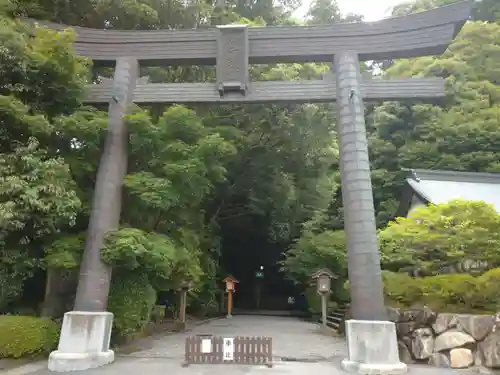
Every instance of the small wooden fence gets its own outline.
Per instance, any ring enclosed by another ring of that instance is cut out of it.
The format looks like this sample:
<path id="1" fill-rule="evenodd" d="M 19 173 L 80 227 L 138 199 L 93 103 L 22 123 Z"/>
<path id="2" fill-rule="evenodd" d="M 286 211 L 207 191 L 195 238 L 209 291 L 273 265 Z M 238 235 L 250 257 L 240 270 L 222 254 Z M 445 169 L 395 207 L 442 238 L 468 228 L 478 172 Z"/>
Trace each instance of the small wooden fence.
<path id="1" fill-rule="evenodd" d="M 183 365 L 187 366 L 191 364 L 238 364 L 265 365 L 272 368 L 272 338 L 268 337 L 234 337 L 233 344 L 234 349 L 232 359 L 228 359 L 224 360 L 224 337 L 203 336 L 199 336 L 193 336 L 186 338 L 185 347 L 185 361 Z M 207 353 L 202 351 L 202 340 L 211 340 L 211 350 Z"/>

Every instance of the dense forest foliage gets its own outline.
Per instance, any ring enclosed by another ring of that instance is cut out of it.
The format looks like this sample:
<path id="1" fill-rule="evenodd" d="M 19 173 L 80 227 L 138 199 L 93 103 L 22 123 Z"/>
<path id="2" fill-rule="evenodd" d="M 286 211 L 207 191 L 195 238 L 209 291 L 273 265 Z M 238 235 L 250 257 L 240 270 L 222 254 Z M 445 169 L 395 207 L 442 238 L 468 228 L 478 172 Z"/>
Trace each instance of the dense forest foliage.
<path id="1" fill-rule="evenodd" d="M 289 248 L 282 267 L 290 279 L 303 284 L 317 264 L 327 265 L 344 279 L 346 271 L 334 106 L 330 104 L 291 104 L 287 105 L 253 105 L 134 108 L 126 118 L 130 134 L 129 157 L 120 230 L 108 234 L 101 258 L 114 268 L 109 309 L 116 313 L 115 326 L 122 331 L 136 328 L 146 319 L 159 291 L 177 289 L 182 280 L 191 279 L 195 287 L 190 296 L 192 311 L 216 309 L 219 280 L 225 271 L 220 262 L 224 236 L 228 233 L 256 232 L 283 251 Z M 71 308 L 89 215 L 91 198 L 107 125 L 107 112 L 81 105 L 85 85 L 98 74 L 109 77 L 109 70 L 92 68 L 90 61 L 75 56 L 71 46 L 73 35 L 70 30 L 58 33 L 12 20 L 20 16 L 95 28 L 138 29 L 200 28 L 239 21 L 255 26 L 309 23 L 359 22 L 363 18 L 353 14 L 343 19 L 334 0 L 315 0 L 304 22 L 291 17 L 300 2 L 289 0 L 228 1 L 224 10 L 209 1 L 143 0 L 58 0 L 1 0 L 0 41 L 0 112 L 2 128 L 0 141 L 0 312 L 28 307 L 44 315 L 56 317 Z M 442 56 L 393 61 L 375 61 L 363 67 L 365 71 L 390 77 L 433 76 L 446 78 L 447 99 L 436 104 L 370 103 L 366 111 L 377 222 L 382 229 L 393 217 L 404 181 L 404 168 L 420 168 L 500 172 L 500 22 L 500 3 L 492 0 L 478 2 L 473 20 L 466 24 L 456 40 Z M 317 78 L 329 67 L 315 64 L 252 65 L 251 73 L 254 80 L 291 80 Z M 213 79 L 213 70 L 206 67 L 149 67 L 141 70 L 153 82 L 207 81 Z M 414 4 L 395 7 L 394 15 L 402 15 L 453 2 L 444 0 L 419 0 Z"/>

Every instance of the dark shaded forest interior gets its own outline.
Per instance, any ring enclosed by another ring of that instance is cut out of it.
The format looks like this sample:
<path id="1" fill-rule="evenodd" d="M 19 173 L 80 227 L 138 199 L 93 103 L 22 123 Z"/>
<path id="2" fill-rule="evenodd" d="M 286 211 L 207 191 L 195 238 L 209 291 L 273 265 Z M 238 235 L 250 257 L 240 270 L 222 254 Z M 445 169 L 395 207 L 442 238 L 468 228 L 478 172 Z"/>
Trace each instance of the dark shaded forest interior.
<path id="1" fill-rule="evenodd" d="M 259 229 L 259 220 L 250 218 L 244 221 L 251 225 L 244 227 L 233 225 L 227 225 L 221 229 L 222 237 L 221 266 L 228 274 L 233 276 L 239 281 L 234 296 L 234 309 L 251 310 L 287 310 L 292 308 L 288 304 L 288 298 L 293 296 L 296 300 L 300 300 L 300 289 L 291 281 L 286 279 L 284 273 L 280 271 L 280 263 L 284 258 L 283 254 L 287 245 L 278 243 L 271 243 L 267 235 Z M 305 306 L 293 306 L 298 310 Z"/>

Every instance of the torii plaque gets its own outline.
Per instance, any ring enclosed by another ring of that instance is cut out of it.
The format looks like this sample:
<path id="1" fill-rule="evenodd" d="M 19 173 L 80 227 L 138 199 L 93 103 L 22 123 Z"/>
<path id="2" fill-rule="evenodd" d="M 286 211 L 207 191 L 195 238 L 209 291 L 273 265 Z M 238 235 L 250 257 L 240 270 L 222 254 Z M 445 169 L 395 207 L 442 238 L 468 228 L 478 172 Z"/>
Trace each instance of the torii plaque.
<path id="1" fill-rule="evenodd" d="M 398 373 L 406 371 L 406 366 L 399 361 L 395 325 L 387 320 L 383 297 L 365 124 L 363 100 L 393 100 L 431 99 L 444 96 L 444 83 L 441 79 L 362 80 L 359 68 L 359 61 L 406 58 L 443 53 L 472 12 L 473 0 L 468 0 L 421 13 L 370 23 L 340 24 L 328 26 L 247 27 L 242 25 L 221 27 L 202 30 L 134 31 L 94 30 L 76 27 L 75 47 L 78 54 L 92 58 L 95 64 L 116 65 L 113 86 L 108 83 L 87 86 L 87 103 L 109 103 L 109 129 L 96 184 L 103 184 L 102 175 L 114 170 L 115 178 L 94 200 L 83 262 L 93 265 L 94 275 L 81 275 L 74 312 L 65 314 L 58 351 L 51 353 L 48 366 L 53 371 L 82 370 L 111 362 L 115 356 L 109 348 L 110 314 L 105 312 L 109 287 L 109 278 L 99 256 L 105 233 L 119 225 L 121 182 L 125 173 L 127 145 L 123 137 L 123 115 L 128 103 L 199 103 L 326 102 L 337 101 L 339 146 L 352 314 L 352 319 L 346 322 L 348 357 L 342 362 L 345 369 L 362 373 Z M 333 75 L 326 75 L 323 80 L 295 82 L 249 82 L 247 65 L 255 63 L 274 63 L 278 62 L 333 62 Z M 138 65 L 152 65 L 159 63 L 173 65 L 217 65 L 217 83 L 147 84 L 137 80 Z M 105 220 L 97 223 L 96 211 L 108 208 L 113 213 Z M 101 280 L 100 290 L 90 290 L 92 277 Z M 114 155 L 122 155 L 119 161 L 108 156 L 110 147 L 116 147 Z M 75 337 L 84 323 L 88 337 Z M 52 28 L 61 29 L 65 26 L 49 24 Z"/>

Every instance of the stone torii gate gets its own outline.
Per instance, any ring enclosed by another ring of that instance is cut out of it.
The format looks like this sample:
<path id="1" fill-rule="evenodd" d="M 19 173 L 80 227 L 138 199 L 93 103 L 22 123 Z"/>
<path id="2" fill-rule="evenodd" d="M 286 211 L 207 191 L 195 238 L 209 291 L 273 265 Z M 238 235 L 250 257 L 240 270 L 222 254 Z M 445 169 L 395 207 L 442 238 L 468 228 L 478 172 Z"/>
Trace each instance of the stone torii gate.
<path id="1" fill-rule="evenodd" d="M 339 143 L 352 315 L 352 319 L 346 322 L 347 330 L 348 357 L 342 363 L 345 369 L 361 373 L 402 373 L 407 367 L 399 361 L 395 325 L 388 321 L 384 304 L 365 125 L 363 100 L 428 100 L 444 96 L 444 81 L 434 78 L 416 78 L 389 80 L 363 80 L 360 73 L 360 61 L 405 58 L 443 54 L 469 16 L 474 2 L 469 0 L 429 11 L 372 23 L 341 24 L 326 26 L 247 27 L 243 25 L 231 25 L 198 30 L 137 31 L 99 30 L 74 27 L 77 37 L 74 44 L 77 53 L 92 59 L 95 64 L 115 65 L 114 79 L 100 84 L 88 86 L 86 102 L 91 103 L 109 103 L 109 124 L 106 142 L 99 168 L 93 205 L 74 310 L 65 314 L 58 350 L 50 354 L 49 369 L 55 371 L 84 370 L 112 362 L 115 354 L 109 349 L 112 315 L 106 311 L 110 279 L 109 271 L 99 258 L 105 233 L 118 227 L 121 207 L 121 186 L 126 173 L 127 139 L 123 116 L 131 103 L 253 103 L 281 102 L 337 102 Z M 280 62 L 333 62 L 333 72 L 316 81 L 270 82 L 249 82 L 249 64 Z M 216 65 L 217 81 L 213 83 L 148 84 L 138 76 L 138 65 Z M 62 25 L 48 24 L 51 28 L 64 29 Z M 101 210 L 107 211 L 109 215 L 97 215 Z"/>

